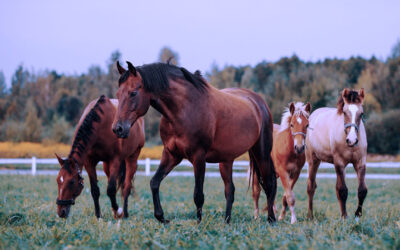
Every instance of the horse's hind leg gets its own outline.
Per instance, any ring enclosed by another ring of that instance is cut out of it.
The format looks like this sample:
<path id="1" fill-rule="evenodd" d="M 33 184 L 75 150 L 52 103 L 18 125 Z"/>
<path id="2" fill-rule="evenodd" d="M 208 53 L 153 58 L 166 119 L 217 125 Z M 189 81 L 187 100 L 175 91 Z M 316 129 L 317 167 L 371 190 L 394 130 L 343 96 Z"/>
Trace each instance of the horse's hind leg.
<path id="1" fill-rule="evenodd" d="M 154 208 L 154 215 L 156 219 L 163 223 L 168 223 L 169 221 L 164 219 L 164 215 L 159 196 L 159 189 L 161 182 L 177 164 L 179 164 L 182 159 L 183 158 L 177 157 L 170 153 L 168 149 L 164 148 L 160 164 L 155 174 L 152 178 L 150 182 L 150 188 L 151 186 Z"/>
<path id="2" fill-rule="evenodd" d="M 269 149 L 259 143 L 264 141 L 264 138 L 260 138 L 260 139 L 253 148 L 249 152 L 255 160 L 254 165 L 254 171 L 258 174 L 259 172 L 259 181 L 267 196 L 268 220 L 270 222 L 276 221 L 273 207 L 277 189 L 276 175 L 273 163 L 270 154 L 271 149 L 272 145 L 272 138 L 271 141 L 271 146 Z"/>
<path id="3" fill-rule="evenodd" d="M 365 178 L 366 168 L 365 164 L 366 163 L 357 165 L 353 164 L 353 165 L 357 174 L 359 184 L 358 189 L 358 206 L 356 211 L 355 214 L 356 217 L 361 217 L 362 215 L 362 206 L 365 198 L 367 194 L 367 187 L 365 182 Z"/>
<path id="4" fill-rule="evenodd" d="M 90 182 L 91 190 L 91 194 L 94 202 L 95 210 L 95 214 L 97 218 L 100 218 L 101 217 L 101 213 L 100 209 L 99 200 L 100 192 L 99 188 L 97 184 L 97 177 L 96 168 L 97 162 L 93 162 L 87 161 L 85 164 L 85 168 L 88 174 Z"/>
<path id="5" fill-rule="evenodd" d="M 308 164 L 308 175 L 309 173 L 307 184 L 307 189 L 309 204 L 308 213 L 308 217 L 309 219 L 313 219 L 313 198 L 317 187 L 316 180 L 316 176 L 320 162 L 320 160 L 316 158 L 317 157 L 307 150 L 306 151 L 306 156 Z"/>
<path id="6" fill-rule="evenodd" d="M 137 159 L 139 155 L 140 151 L 140 149 L 138 149 L 134 154 L 134 155 L 129 157 L 125 162 L 126 162 L 126 173 L 123 187 L 122 194 L 124 202 L 123 209 L 123 214 L 126 219 L 129 216 L 128 213 L 128 198 L 131 192 L 132 188 L 132 180 L 136 172 L 137 168 Z"/>
<path id="7" fill-rule="evenodd" d="M 234 201 L 234 196 L 235 188 L 232 179 L 232 168 L 233 162 L 225 162 L 219 164 L 219 167 L 222 179 L 223 179 L 225 188 L 226 208 L 226 212 L 225 219 L 226 223 L 230 223 L 231 215 L 232 205 Z"/>

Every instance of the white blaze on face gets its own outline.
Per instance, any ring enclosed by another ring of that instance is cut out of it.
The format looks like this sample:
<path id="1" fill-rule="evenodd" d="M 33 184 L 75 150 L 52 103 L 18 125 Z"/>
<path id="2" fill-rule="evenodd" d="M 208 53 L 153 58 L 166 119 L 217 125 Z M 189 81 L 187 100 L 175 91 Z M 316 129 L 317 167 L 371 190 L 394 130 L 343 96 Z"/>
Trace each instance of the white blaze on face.
<path id="1" fill-rule="evenodd" d="M 63 176 L 60 177 L 60 182 L 63 183 Z"/>
<path id="2" fill-rule="evenodd" d="M 298 116 L 297 121 L 300 125 L 302 123 L 302 119 L 299 117 Z"/>
<path id="3" fill-rule="evenodd" d="M 355 124 L 356 122 L 356 116 L 358 109 L 357 105 L 353 104 L 350 104 L 349 107 L 349 109 L 351 113 L 351 123 Z M 352 143 L 354 143 L 357 138 L 357 132 L 354 126 L 351 126 L 350 131 L 347 137 L 351 142 Z"/>
<path id="4" fill-rule="evenodd" d="M 295 137 L 294 142 L 294 146 L 298 145 L 297 144 L 297 139 Z"/>

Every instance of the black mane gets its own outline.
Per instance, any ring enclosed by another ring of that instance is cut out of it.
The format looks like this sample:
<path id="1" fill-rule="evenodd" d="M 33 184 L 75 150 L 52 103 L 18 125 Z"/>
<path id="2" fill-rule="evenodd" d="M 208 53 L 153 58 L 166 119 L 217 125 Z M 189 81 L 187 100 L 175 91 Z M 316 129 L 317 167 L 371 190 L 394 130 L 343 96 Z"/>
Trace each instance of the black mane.
<path id="1" fill-rule="evenodd" d="M 104 95 L 102 95 L 98 100 L 94 106 L 88 113 L 78 129 L 72 145 L 70 153 L 68 157 L 69 158 L 74 158 L 71 156 L 75 153 L 77 153 L 80 157 L 85 149 L 93 133 L 93 122 L 100 122 L 101 120 L 98 111 L 103 114 L 103 110 L 101 109 L 100 104 L 104 103 L 106 100 Z M 66 165 L 67 171 L 69 167 L 67 163 Z"/>
<path id="2" fill-rule="evenodd" d="M 184 79 L 190 82 L 197 90 L 204 91 L 208 85 L 199 73 L 193 74 L 184 68 L 175 66 L 170 64 L 162 63 L 154 63 L 152 64 L 148 64 L 141 66 L 135 68 L 140 74 L 142 78 L 144 87 L 146 91 L 153 93 L 159 94 L 165 91 L 169 88 L 169 77 L 177 79 Z M 120 84 L 127 80 L 131 72 L 128 70 L 119 78 L 119 84 Z"/>

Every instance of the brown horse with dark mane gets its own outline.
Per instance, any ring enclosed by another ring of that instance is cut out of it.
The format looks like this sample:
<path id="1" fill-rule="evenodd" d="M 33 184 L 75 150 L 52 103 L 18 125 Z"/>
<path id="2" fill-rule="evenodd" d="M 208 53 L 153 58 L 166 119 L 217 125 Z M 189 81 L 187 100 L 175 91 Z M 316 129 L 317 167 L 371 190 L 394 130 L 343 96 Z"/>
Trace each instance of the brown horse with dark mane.
<path id="1" fill-rule="evenodd" d="M 161 223 L 167 223 L 160 203 L 159 190 L 160 183 L 177 164 L 184 158 L 188 159 L 193 165 L 195 178 L 194 199 L 197 209 L 197 218 L 199 223 L 202 218 L 202 209 L 204 202 L 203 186 L 206 162 L 219 162 L 220 171 L 225 187 L 226 207 L 225 222 L 230 222 L 235 189 L 232 179 L 232 166 L 234 159 L 249 150 L 252 172 L 257 176 L 267 196 L 268 204 L 268 221 L 275 221 L 273 207 L 276 191 L 276 180 L 274 167 L 270 154 L 272 146 L 272 119 L 268 106 L 260 96 L 250 90 L 242 89 L 229 89 L 219 90 L 208 84 L 198 71 L 194 75 L 184 68 L 167 64 L 159 63 L 145 65 L 135 68 L 129 61 L 127 71 L 117 63 L 118 70 L 121 76 L 119 80 L 119 89 L 117 93 L 119 104 L 113 127 L 115 134 L 122 139 L 129 136 L 131 126 L 135 124 L 136 120 L 146 114 L 150 105 L 162 114 L 160 126 L 160 133 L 164 148 L 160 164 L 150 183 L 153 197 L 154 209 L 154 215 Z"/>
<path id="2" fill-rule="evenodd" d="M 57 211 L 59 217 L 66 218 L 70 210 L 70 206 L 75 204 L 75 199 L 81 194 L 83 187 L 83 183 L 82 170 L 84 166 L 89 176 L 91 188 L 91 193 L 94 201 L 96 218 L 101 218 L 99 202 L 100 191 L 97 182 L 96 166 L 99 161 L 103 161 L 103 167 L 108 179 L 107 194 L 111 200 L 111 204 L 115 218 L 128 217 L 128 200 L 132 187 L 132 180 L 137 168 L 137 161 L 140 151 L 144 144 L 144 123 L 143 119 L 139 119 L 130 129 L 130 135 L 126 140 L 118 139 L 111 129 L 112 124 L 117 108 L 118 100 L 114 99 L 109 99 L 102 95 L 100 98 L 91 102 L 85 109 L 76 129 L 70 153 L 66 159 L 62 159 L 56 155 L 61 166 L 57 179 L 58 186 Z M 117 188 L 121 188 L 124 201 L 123 209 L 119 208 L 116 199 Z"/>

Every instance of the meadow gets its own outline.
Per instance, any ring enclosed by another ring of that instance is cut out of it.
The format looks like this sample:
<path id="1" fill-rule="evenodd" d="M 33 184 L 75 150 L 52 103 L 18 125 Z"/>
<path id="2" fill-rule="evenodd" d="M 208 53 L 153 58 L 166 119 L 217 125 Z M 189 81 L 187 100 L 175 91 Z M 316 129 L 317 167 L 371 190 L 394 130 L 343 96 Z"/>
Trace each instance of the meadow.
<path id="1" fill-rule="evenodd" d="M 295 194 L 297 199 L 296 208 L 298 223 L 291 226 L 289 213 L 285 219 L 272 225 L 267 223 L 265 213 L 256 222 L 253 218 L 253 205 L 250 191 L 247 191 L 247 182 L 245 178 L 234 178 L 236 189 L 231 225 L 224 224 L 225 199 L 223 192 L 223 184 L 221 178 L 205 178 L 205 200 L 203 221 L 197 225 L 193 200 L 194 177 L 167 177 L 161 185 L 161 199 L 167 219 L 171 219 L 171 223 L 167 225 L 160 224 L 153 218 L 153 208 L 149 183 L 150 178 L 139 176 L 135 178 L 135 194 L 130 197 L 129 208 L 130 218 L 118 221 L 112 217 L 109 199 L 106 195 L 106 179 L 101 176 L 99 183 L 101 194 L 100 202 L 103 218 L 98 221 L 94 215 L 93 202 L 90 193 L 88 179 L 85 175 L 85 189 L 72 208 L 69 218 L 65 220 L 57 217 L 55 201 L 57 193 L 55 176 L 4 176 L 0 177 L 0 249 L 21 248 L 106 248 L 144 248 L 161 249 L 170 248 L 237 249 L 250 248 L 269 249 L 273 248 L 290 249 L 304 248 L 329 249 L 337 248 L 346 249 L 363 249 L 367 248 L 380 249 L 400 249 L 400 182 L 385 180 L 367 180 L 369 191 L 364 206 L 364 214 L 360 220 L 355 220 L 353 214 L 357 204 L 356 192 L 357 188 L 357 180 L 347 180 L 349 191 L 347 206 L 350 215 L 347 220 L 341 220 L 335 192 L 335 180 L 317 179 L 318 186 L 314 202 L 315 219 L 311 221 L 306 219 L 307 207 L 306 180 L 301 178 L 295 188 Z M 279 182 L 276 202 L 280 208 L 282 189 Z M 260 201 L 261 205 L 266 204 L 264 195 Z"/>

